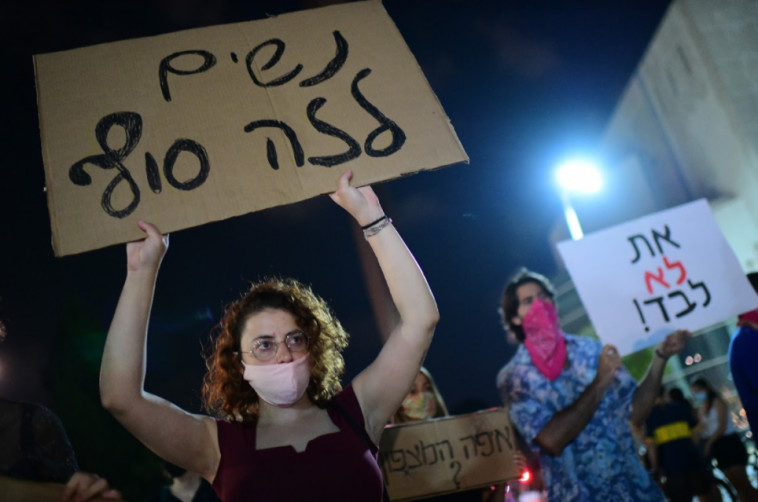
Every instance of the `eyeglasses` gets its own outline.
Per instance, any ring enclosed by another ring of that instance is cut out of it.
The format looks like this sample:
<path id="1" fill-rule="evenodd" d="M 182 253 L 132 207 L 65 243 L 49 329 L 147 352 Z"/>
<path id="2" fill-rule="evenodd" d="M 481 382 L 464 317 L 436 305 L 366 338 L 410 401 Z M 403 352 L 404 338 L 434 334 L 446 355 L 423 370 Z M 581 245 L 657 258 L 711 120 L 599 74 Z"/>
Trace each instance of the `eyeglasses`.
<path id="1" fill-rule="evenodd" d="M 245 351 L 238 351 L 238 354 L 248 353 L 260 361 L 265 362 L 273 359 L 276 355 L 279 345 L 283 343 L 292 354 L 306 352 L 309 347 L 309 338 L 305 333 L 299 330 L 295 330 L 287 334 L 283 342 L 277 342 L 273 336 L 262 336 L 255 339 L 251 350 Z"/>

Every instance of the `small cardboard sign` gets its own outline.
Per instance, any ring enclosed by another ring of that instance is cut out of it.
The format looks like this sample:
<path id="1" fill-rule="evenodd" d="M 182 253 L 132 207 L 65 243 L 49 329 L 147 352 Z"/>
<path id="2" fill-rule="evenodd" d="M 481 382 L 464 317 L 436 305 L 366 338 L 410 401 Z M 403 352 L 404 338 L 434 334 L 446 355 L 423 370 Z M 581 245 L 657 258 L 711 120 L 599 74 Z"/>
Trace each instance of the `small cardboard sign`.
<path id="1" fill-rule="evenodd" d="M 513 454 L 516 449 L 515 436 L 506 410 L 501 407 L 485 411 L 391 426 L 385 429 L 380 442 L 379 460 L 388 494 L 392 502 L 412 500 L 484 487 L 505 482 L 519 477 L 518 469 L 513 460 Z"/>
<path id="2" fill-rule="evenodd" d="M 0 493 L 3 493 L 3 501 L 24 502 L 46 502 L 56 500 L 63 500 L 66 486 L 62 483 L 29 481 L 24 479 L 17 479 L 5 476 L 0 476 Z M 110 497 L 106 498 L 96 496 L 86 499 L 90 502 L 124 502 L 121 498 L 114 498 Z"/>
<path id="3" fill-rule="evenodd" d="M 669 333 L 677 329 L 699 330 L 758 307 L 758 298 L 741 268 L 739 262 L 718 226 L 706 200 L 701 199 L 590 234 L 579 240 L 558 243 L 558 248 L 583 303 L 599 337 L 606 343 L 614 344 L 623 355 L 657 344 Z"/>
<path id="4" fill-rule="evenodd" d="M 403 38 L 379 1 L 373 0 L 329 6 L 261 20 L 191 30 L 34 56 L 41 137 L 54 251 L 60 257 L 144 237 L 135 222 L 139 219 L 152 221 L 165 233 L 301 200 L 335 190 L 338 175 L 352 168 L 355 185 L 363 185 L 469 160 L 445 114 Z"/>

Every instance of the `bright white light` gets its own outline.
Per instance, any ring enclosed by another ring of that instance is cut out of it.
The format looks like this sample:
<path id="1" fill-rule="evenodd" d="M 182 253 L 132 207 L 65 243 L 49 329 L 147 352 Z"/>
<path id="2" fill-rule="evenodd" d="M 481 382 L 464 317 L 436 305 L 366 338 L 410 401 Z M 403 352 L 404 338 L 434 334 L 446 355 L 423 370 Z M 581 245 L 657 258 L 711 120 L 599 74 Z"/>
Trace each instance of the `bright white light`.
<path id="1" fill-rule="evenodd" d="M 586 160 L 570 160 L 560 165 L 556 171 L 556 179 L 559 185 L 565 190 L 571 192 L 588 193 L 586 194 L 597 192 L 602 186 L 602 178 L 599 168 L 593 163 Z"/>
<path id="2" fill-rule="evenodd" d="M 564 216 L 566 220 L 572 240 L 578 240 L 582 238 L 584 234 L 582 229 L 577 215 L 574 209 L 571 205 L 567 203 L 564 208 Z"/>

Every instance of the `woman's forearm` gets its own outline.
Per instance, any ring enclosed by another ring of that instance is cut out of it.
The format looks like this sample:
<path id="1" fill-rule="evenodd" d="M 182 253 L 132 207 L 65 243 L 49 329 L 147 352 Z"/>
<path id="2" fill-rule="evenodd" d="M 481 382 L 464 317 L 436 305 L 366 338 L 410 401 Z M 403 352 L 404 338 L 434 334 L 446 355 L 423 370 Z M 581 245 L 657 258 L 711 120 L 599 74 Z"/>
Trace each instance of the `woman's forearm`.
<path id="1" fill-rule="evenodd" d="M 100 375 L 100 389 L 102 404 L 108 409 L 115 413 L 128 406 L 131 401 L 141 397 L 145 373 L 145 357 L 146 335 L 157 271 L 130 271 L 127 275 L 117 307 L 106 338 Z"/>
<path id="2" fill-rule="evenodd" d="M 426 330 L 432 330 L 439 319 L 439 313 L 435 301 L 428 284 L 419 266 L 397 231 L 391 224 L 367 239 L 376 256 L 402 323 Z"/>

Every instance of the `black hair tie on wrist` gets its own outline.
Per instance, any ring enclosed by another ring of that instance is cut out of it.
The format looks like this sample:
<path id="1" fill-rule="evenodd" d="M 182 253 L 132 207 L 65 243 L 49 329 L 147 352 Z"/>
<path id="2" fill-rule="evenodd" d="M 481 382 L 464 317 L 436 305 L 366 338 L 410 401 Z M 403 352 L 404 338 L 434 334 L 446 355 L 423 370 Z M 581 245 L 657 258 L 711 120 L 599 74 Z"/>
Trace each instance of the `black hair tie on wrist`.
<path id="1" fill-rule="evenodd" d="M 372 222 L 366 225 L 361 226 L 361 230 L 366 230 L 381 222 L 386 219 L 387 219 L 387 215 L 383 215 L 383 216 Z"/>

